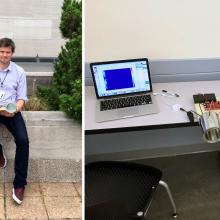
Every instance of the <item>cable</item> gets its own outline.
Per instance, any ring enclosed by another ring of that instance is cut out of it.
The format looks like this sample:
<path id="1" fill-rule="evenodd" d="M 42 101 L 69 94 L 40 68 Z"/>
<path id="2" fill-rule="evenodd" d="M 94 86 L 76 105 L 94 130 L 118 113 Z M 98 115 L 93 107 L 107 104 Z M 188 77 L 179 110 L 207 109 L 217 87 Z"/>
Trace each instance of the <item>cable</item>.
<path id="1" fill-rule="evenodd" d="M 201 115 L 192 110 L 188 111 L 184 110 L 186 109 L 180 108 L 180 110 L 186 112 L 187 115 L 191 123 L 195 122 L 194 121 L 194 115 L 192 114 L 195 114 L 199 116 L 201 116 Z"/>
<path id="2" fill-rule="evenodd" d="M 185 109 L 181 108 L 179 109 L 182 111 L 187 112 Z"/>
<path id="3" fill-rule="evenodd" d="M 200 114 L 199 114 L 196 112 L 192 110 L 190 111 L 193 113 L 194 113 L 199 116 L 203 116 Z"/>
<path id="4" fill-rule="evenodd" d="M 199 103 L 199 105 L 201 113 L 203 113 L 203 111 L 201 107 L 201 103 Z"/>

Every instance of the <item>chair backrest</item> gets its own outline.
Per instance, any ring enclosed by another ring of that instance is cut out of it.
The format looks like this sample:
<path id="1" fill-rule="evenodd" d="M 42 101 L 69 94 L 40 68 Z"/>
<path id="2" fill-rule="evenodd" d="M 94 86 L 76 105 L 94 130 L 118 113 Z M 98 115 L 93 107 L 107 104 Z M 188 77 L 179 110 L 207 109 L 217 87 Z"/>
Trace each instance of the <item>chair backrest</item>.
<path id="1" fill-rule="evenodd" d="M 102 215 L 102 220 L 116 220 L 117 216 L 121 216 L 118 219 L 129 219 L 129 217 L 138 217 L 137 213 L 144 213 L 151 201 L 152 195 L 158 184 L 162 176 L 161 171 L 153 167 L 132 163 L 128 162 L 108 161 L 106 162 L 97 162 L 86 165 L 85 170 L 85 192 L 86 220 L 99 220 L 96 214 Z M 103 218 L 102 212 L 107 217 Z"/>

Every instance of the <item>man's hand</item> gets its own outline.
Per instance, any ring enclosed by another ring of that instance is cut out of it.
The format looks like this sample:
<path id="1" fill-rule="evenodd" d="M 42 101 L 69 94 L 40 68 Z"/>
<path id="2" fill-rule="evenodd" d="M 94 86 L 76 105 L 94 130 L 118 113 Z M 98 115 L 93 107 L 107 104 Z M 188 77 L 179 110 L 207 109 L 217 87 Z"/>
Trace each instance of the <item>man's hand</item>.
<path id="1" fill-rule="evenodd" d="M 23 100 L 18 100 L 16 104 L 16 111 L 19 112 L 21 111 L 25 104 L 25 101 Z"/>
<path id="2" fill-rule="evenodd" d="M 0 115 L 4 116 L 5 117 L 12 117 L 16 114 L 14 113 L 10 113 L 6 111 L 0 111 Z"/>

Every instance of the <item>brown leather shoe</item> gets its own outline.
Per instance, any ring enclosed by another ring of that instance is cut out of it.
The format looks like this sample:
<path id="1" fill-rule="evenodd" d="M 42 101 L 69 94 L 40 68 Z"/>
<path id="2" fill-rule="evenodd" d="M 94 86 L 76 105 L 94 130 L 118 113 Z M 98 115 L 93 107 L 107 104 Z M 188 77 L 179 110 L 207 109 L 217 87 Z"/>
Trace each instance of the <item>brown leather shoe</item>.
<path id="1" fill-rule="evenodd" d="M 12 197 L 15 202 L 20 205 L 22 202 L 23 201 L 25 188 L 18 188 L 14 189 L 13 187 L 13 193 Z"/>
<path id="2" fill-rule="evenodd" d="M 7 160 L 5 155 L 4 152 L 2 145 L 0 143 L 0 168 L 5 168 L 7 164 Z"/>

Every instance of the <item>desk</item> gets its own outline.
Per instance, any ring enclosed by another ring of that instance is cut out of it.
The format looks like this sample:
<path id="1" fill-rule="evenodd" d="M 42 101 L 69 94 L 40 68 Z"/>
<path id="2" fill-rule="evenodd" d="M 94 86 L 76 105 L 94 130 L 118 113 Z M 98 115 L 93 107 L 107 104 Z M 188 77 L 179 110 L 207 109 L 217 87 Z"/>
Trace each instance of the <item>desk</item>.
<path id="1" fill-rule="evenodd" d="M 218 149 L 218 143 L 214 144 L 205 144 L 202 138 L 201 130 L 197 123 L 190 123 L 185 112 L 172 110 L 172 105 L 177 103 L 187 110 L 194 110 L 193 94 L 204 93 L 216 93 L 217 96 L 220 95 L 220 81 L 202 81 L 186 82 L 164 83 L 153 83 L 153 92 L 159 92 L 163 89 L 180 94 L 179 98 L 156 96 L 157 102 L 159 103 L 160 113 L 151 115 L 147 115 L 136 117 L 105 122 L 99 123 L 95 123 L 95 108 L 96 100 L 94 88 L 90 86 L 85 88 L 85 151 L 86 155 L 100 154 L 100 155 L 116 153 L 119 155 L 127 150 L 129 151 L 136 150 L 144 150 L 148 149 L 148 152 L 152 152 L 147 156 L 151 157 L 155 155 L 164 155 L 213 150 Z M 175 147 L 171 153 L 165 150 L 166 147 Z M 197 145 L 192 149 L 187 149 L 192 145 Z M 180 147 L 184 145 L 184 150 Z"/>

